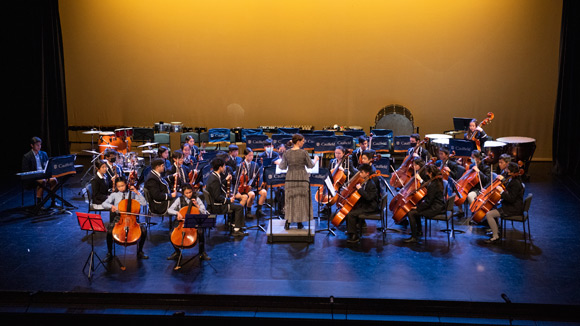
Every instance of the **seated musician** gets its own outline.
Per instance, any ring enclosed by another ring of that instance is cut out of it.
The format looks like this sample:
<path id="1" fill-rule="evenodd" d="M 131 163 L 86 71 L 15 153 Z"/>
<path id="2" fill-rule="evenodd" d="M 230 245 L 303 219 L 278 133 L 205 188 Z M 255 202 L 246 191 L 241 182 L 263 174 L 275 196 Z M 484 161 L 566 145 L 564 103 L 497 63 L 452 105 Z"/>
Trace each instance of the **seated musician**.
<path id="1" fill-rule="evenodd" d="M 418 203 L 416 208 L 410 210 L 407 215 L 411 229 L 411 237 L 403 241 L 406 243 L 417 243 L 422 234 L 421 216 L 432 217 L 440 214 L 445 213 L 444 186 L 440 171 L 435 165 L 428 165 L 425 169 L 426 179 L 421 177 L 418 178 L 422 183 L 421 187 L 426 186 L 426 195 Z"/>
<path id="2" fill-rule="evenodd" d="M 172 163 L 170 157 L 170 153 L 171 155 L 169 148 L 165 146 L 160 146 L 158 149 L 157 153 L 157 157 L 163 159 L 164 165 L 165 165 L 165 169 L 162 176 L 164 177 L 168 174 L 171 169 Z"/>
<path id="3" fill-rule="evenodd" d="M 194 163 L 196 163 L 201 158 L 200 156 L 201 152 L 199 148 L 195 145 L 195 140 L 192 135 L 188 135 L 185 139 L 185 143 L 189 144 L 190 150 L 189 156 L 190 155 L 191 156 L 190 160 Z M 182 147 L 182 152 L 183 150 L 183 145 Z M 186 162 L 188 161 L 186 158 Z M 185 155 L 185 150 L 184 153 Z"/>
<path id="4" fill-rule="evenodd" d="M 482 147 L 484 142 L 487 138 L 487 135 L 483 129 L 477 125 L 477 121 L 476 119 L 472 119 L 469 124 L 469 127 L 467 131 L 464 135 L 464 139 L 469 140 L 479 140 L 481 145 Z"/>
<path id="5" fill-rule="evenodd" d="M 173 152 L 172 157 L 173 165 L 172 163 L 171 170 L 167 174 L 167 178 L 169 183 L 171 187 L 175 187 L 176 184 L 178 192 L 184 184 L 188 184 L 189 182 L 188 176 L 189 172 L 188 168 L 183 164 L 184 160 L 184 156 L 182 150 L 177 150 Z M 177 180 L 175 179 L 177 176 Z"/>
<path id="6" fill-rule="evenodd" d="M 238 185 L 238 189 L 234 189 L 236 193 L 236 199 L 239 199 L 241 204 L 246 207 L 246 217 L 253 217 L 251 213 L 251 209 L 256 196 L 256 190 L 259 196 L 256 214 L 257 215 L 263 216 L 262 207 L 267 199 L 267 192 L 265 188 L 261 188 L 262 176 L 260 169 L 257 163 L 253 161 L 254 155 L 252 149 L 246 148 L 244 152 L 244 159 L 238 167 L 236 184 Z M 244 183 L 241 177 L 243 176 L 247 176 L 247 186 L 249 186 L 249 191 L 240 191 L 240 186 Z M 243 197 L 247 194 L 247 198 Z"/>
<path id="7" fill-rule="evenodd" d="M 422 146 L 418 147 L 416 151 L 417 152 L 414 152 L 415 148 L 420 141 L 421 141 L 420 136 L 418 133 L 414 133 L 410 135 L 410 147 L 407 152 L 407 155 L 412 155 L 416 157 L 420 157 L 422 160 L 426 162 L 430 157 L 430 155 L 428 151 Z"/>
<path id="8" fill-rule="evenodd" d="M 449 178 L 456 180 L 462 176 L 458 175 L 458 164 L 454 161 L 449 158 L 449 150 L 446 148 L 439 149 L 438 158 L 440 159 L 435 163 L 441 170 L 448 174 Z"/>
<path id="9" fill-rule="evenodd" d="M 524 186 L 521 179 L 519 171 L 519 167 L 516 162 L 511 162 L 507 164 L 506 173 L 497 177 L 499 178 L 509 178 L 505 185 L 505 189 L 501 196 L 501 200 L 497 206 L 497 207 L 487 212 L 485 217 L 492 231 L 492 237 L 484 242 L 489 243 L 496 243 L 500 238 L 498 224 L 496 219 L 503 216 L 519 216 L 523 215 Z"/>
<path id="10" fill-rule="evenodd" d="M 228 150 L 229 159 L 226 163 L 226 165 L 230 167 L 232 171 L 236 172 L 238 166 L 241 162 L 241 158 L 237 155 L 239 155 L 239 149 L 237 145 L 233 144 L 229 145 Z"/>
<path id="11" fill-rule="evenodd" d="M 340 161 L 340 165 L 338 168 L 344 173 L 346 177 L 346 181 L 350 180 L 358 170 L 354 166 L 352 159 L 350 156 L 344 159 L 346 152 L 345 148 L 342 146 L 336 146 L 334 153 L 335 158 L 330 161 L 329 168 L 331 171 L 335 169 Z M 362 157 L 365 152 L 361 152 L 360 161 L 363 161 Z"/>
<path id="12" fill-rule="evenodd" d="M 352 243 L 356 243 L 360 241 L 358 234 L 358 228 L 364 219 L 359 218 L 361 214 L 368 214 L 377 212 L 379 209 L 379 199 L 377 195 L 378 193 L 375 183 L 371 180 L 367 180 L 372 173 L 372 167 L 367 164 L 361 164 L 359 167 L 359 175 L 364 182 L 356 185 L 358 194 L 361 196 L 346 216 L 347 224 L 347 231 L 348 235 L 347 242 Z"/>
<path id="13" fill-rule="evenodd" d="M 245 225 L 243 214 L 243 206 L 235 202 L 235 198 L 233 196 L 228 198 L 227 184 L 228 180 L 231 182 L 232 176 L 228 174 L 224 179 L 220 176 L 225 173 L 226 167 L 225 162 L 219 158 L 214 158 L 211 162 L 212 171 L 207 180 L 206 189 L 210 196 L 214 204 L 207 208 L 212 214 L 223 214 L 233 210 L 234 216 L 234 226 L 232 235 L 237 236 L 244 236 L 248 234 L 242 231 L 242 229 Z"/>
<path id="14" fill-rule="evenodd" d="M 192 155 L 192 149 L 190 144 L 186 142 L 181 145 L 181 151 L 183 154 L 183 166 L 185 166 L 189 171 L 193 170 L 197 161 Z"/>
<path id="15" fill-rule="evenodd" d="M 115 179 L 115 187 L 116 191 L 111 193 L 108 197 L 102 204 L 103 208 L 111 210 L 110 221 L 107 227 L 107 232 L 106 239 L 108 252 L 105 258 L 105 261 L 109 261 L 113 256 L 112 252 L 113 246 L 113 235 L 112 233 L 115 225 L 120 219 L 119 203 L 125 199 L 129 199 L 129 192 L 132 192 L 131 199 L 137 200 L 141 206 L 147 204 L 146 200 L 140 192 L 133 186 L 128 187 L 126 180 L 122 177 Z M 143 248 L 147 235 L 147 229 L 143 224 L 139 224 L 141 231 L 141 236 L 138 243 L 137 257 L 141 259 L 148 259 L 148 256 L 143 252 Z"/>
<path id="16" fill-rule="evenodd" d="M 361 158 L 362 154 L 368 147 L 368 138 L 364 135 L 362 135 L 358 137 L 358 142 L 359 146 L 353 153 L 353 160 L 354 168 L 357 168 L 360 163 L 361 165 Z"/>
<path id="17" fill-rule="evenodd" d="M 372 151 L 364 151 L 361 160 L 362 164 L 367 164 L 371 166 L 372 172 L 371 170 L 371 175 L 377 173 L 376 167 L 373 164 L 374 159 L 376 154 Z M 378 199 L 382 198 L 384 192 L 382 186 L 381 188 L 381 184 L 382 176 L 378 176 L 374 178 L 373 179 L 373 180 L 377 189 Z"/>
<path id="18" fill-rule="evenodd" d="M 115 149 L 107 148 L 103 153 L 107 167 L 107 172 L 108 179 L 107 177 L 109 188 L 112 189 L 116 179 L 124 176 L 122 169 L 115 163 L 118 157 L 118 153 Z"/>
<path id="19" fill-rule="evenodd" d="M 103 209 L 102 203 L 109 197 L 112 187 L 109 186 L 108 175 L 107 173 L 108 167 L 104 160 L 95 160 L 96 173 L 94 177 L 90 180 L 92 191 L 91 197 L 92 204 L 94 209 Z"/>
<path id="20" fill-rule="evenodd" d="M 144 188 L 149 194 L 149 210 L 155 214 L 165 214 L 171 201 L 177 196 L 177 193 L 173 186 L 170 186 L 166 179 L 162 177 L 165 169 L 165 165 L 164 160 L 160 158 L 157 158 L 151 161 L 151 170 L 144 184 Z"/>
<path id="21" fill-rule="evenodd" d="M 31 150 L 23 155 L 22 162 L 22 172 L 40 171 L 44 170 L 47 164 L 49 159 L 47 153 L 41 150 L 42 140 L 38 137 L 32 137 L 30 142 Z M 47 187 L 51 189 L 55 188 L 57 184 L 57 179 L 52 177 L 48 179 L 44 179 L 36 180 L 34 186 L 36 186 L 36 201 L 37 203 L 42 201 L 43 194 L 44 190 L 40 185 Z M 30 183 L 25 186 L 31 186 L 34 184 Z"/>
<path id="22" fill-rule="evenodd" d="M 209 214 L 204 205 L 202 201 L 193 190 L 192 186 L 186 183 L 182 188 L 182 196 L 179 197 L 179 199 L 175 200 L 168 210 L 168 214 L 177 216 L 174 222 L 174 227 L 177 227 L 180 221 L 182 221 L 186 218 L 179 212 L 183 207 L 187 207 L 193 199 L 195 201 L 193 205 L 197 206 L 201 214 Z M 174 248 L 174 252 L 166 259 L 170 260 L 175 260 L 179 257 L 180 251 L 176 246 L 172 244 Z"/>
<path id="23" fill-rule="evenodd" d="M 467 199 L 469 204 L 471 204 L 477 196 L 479 192 L 490 184 L 491 178 L 491 172 L 490 168 L 483 160 L 483 155 L 480 150 L 475 150 L 472 152 L 471 159 L 472 163 L 469 167 L 479 173 L 480 182 L 473 186 L 468 194 Z"/>
<path id="24" fill-rule="evenodd" d="M 273 148 L 272 140 L 271 139 L 267 139 L 264 144 L 264 152 L 259 154 L 259 158 L 266 158 L 271 159 L 272 162 L 277 160 L 277 159 L 281 157 L 278 152 L 274 151 Z"/>
<path id="25" fill-rule="evenodd" d="M 498 175 L 502 175 L 507 174 L 507 170 L 506 168 L 508 164 L 512 161 L 512 157 L 509 154 L 505 153 L 503 154 L 501 154 L 498 161 L 498 166 L 496 167 L 496 171 L 493 171 Z"/>

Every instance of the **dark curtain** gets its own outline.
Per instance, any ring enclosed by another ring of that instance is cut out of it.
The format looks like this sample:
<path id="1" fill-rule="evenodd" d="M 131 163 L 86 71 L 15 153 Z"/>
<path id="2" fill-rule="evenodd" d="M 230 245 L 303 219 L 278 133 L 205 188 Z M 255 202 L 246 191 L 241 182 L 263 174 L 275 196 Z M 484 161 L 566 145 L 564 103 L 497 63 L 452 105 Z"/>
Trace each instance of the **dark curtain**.
<path id="1" fill-rule="evenodd" d="M 561 30 L 558 95 L 555 111 L 553 134 L 553 161 L 554 172 L 559 175 L 571 177 L 580 183 L 580 146 L 578 140 L 578 132 L 580 128 L 580 66 L 578 62 L 580 55 L 580 1 L 574 0 L 563 0 L 562 26 Z"/>
<path id="2" fill-rule="evenodd" d="M 14 174 L 20 171 L 22 155 L 30 149 L 30 139 L 35 135 L 43 140 L 43 149 L 50 156 L 69 154 L 68 130 L 63 51 L 59 12 L 57 0 L 46 0 L 40 1 L 20 0 L 8 3 L 4 14 L 2 36 L 3 40 L 2 69 L 5 80 L 9 86 L 4 89 L 6 110 L 10 112 L 10 117 L 6 113 L 3 120 L 4 140 L 8 142 L 6 146 L 10 159 L 5 161 L 5 169 L 1 169 L 4 175 L 16 179 Z"/>

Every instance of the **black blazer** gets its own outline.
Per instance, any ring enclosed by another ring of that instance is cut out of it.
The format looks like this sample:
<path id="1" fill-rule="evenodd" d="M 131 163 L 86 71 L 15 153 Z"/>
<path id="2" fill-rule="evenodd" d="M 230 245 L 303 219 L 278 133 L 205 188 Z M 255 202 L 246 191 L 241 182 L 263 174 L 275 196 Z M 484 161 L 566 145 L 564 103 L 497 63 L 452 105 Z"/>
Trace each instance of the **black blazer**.
<path id="1" fill-rule="evenodd" d="M 145 182 L 144 187 L 149 194 L 149 206 L 152 213 L 159 214 L 165 214 L 169 206 L 172 198 L 171 196 L 171 192 L 169 188 L 169 184 L 158 175 L 152 171 Z"/>
<path id="2" fill-rule="evenodd" d="M 23 155 L 22 162 L 22 172 L 36 171 L 37 169 L 36 160 L 34 154 L 35 153 L 31 150 L 29 151 Z M 48 157 L 47 153 L 43 151 L 39 151 L 39 157 L 42 167 L 44 168 L 48 161 Z"/>
<path id="3" fill-rule="evenodd" d="M 375 212 L 379 210 L 379 201 L 377 187 L 376 189 L 376 184 L 373 179 L 366 182 L 364 186 L 357 190 L 357 191 L 361 196 L 352 209 L 360 209 L 366 212 Z"/>
<path id="4" fill-rule="evenodd" d="M 96 174 L 91 181 L 92 195 L 91 193 L 92 199 L 92 203 L 98 205 L 103 203 L 108 198 L 109 194 L 109 182 L 106 176 L 102 179 Z"/>
<path id="5" fill-rule="evenodd" d="M 181 167 L 183 175 L 179 177 L 177 183 L 178 189 L 182 189 L 180 188 L 185 184 L 189 183 L 189 173 L 190 169 L 185 165 L 182 165 Z M 167 177 L 166 178 L 171 188 L 175 185 L 174 173 L 175 174 L 177 170 L 177 168 L 174 163 L 171 167 L 171 170 L 167 173 Z"/>
<path id="6" fill-rule="evenodd" d="M 417 210 L 420 215 L 428 217 L 432 217 L 445 212 L 446 208 L 445 206 L 444 193 L 442 178 L 438 178 L 430 182 L 426 187 L 426 194 L 421 201 L 417 204 Z M 429 182 L 426 179 L 425 182 Z"/>
<path id="7" fill-rule="evenodd" d="M 519 216 L 523 215 L 523 207 L 524 187 L 520 177 L 518 176 L 513 178 L 507 182 L 505 191 L 501 194 L 501 201 L 500 212 L 502 216 Z"/>
<path id="8" fill-rule="evenodd" d="M 207 179 L 206 189 L 210 196 L 213 202 L 213 206 L 208 204 L 208 211 L 215 214 L 220 214 L 225 212 L 228 210 L 229 198 L 227 198 L 226 187 L 224 184 L 225 180 L 221 178 L 216 175 L 215 171 L 211 172 Z"/>

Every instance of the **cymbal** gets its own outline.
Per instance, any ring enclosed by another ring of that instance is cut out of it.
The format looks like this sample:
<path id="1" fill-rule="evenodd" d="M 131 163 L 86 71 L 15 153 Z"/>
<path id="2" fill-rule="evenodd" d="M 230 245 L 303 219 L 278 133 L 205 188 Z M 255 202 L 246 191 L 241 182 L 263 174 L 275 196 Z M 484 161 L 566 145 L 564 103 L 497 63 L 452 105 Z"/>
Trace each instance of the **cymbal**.
<path id="1" fill-rule="evenodd" d="M 158 151 L 152 150 L 143 150 L 142 153 L 145 154 L 154 154 Z"/>
<path id="2" fill-rule="evenodd" d="M 105 147 L 116 148 L 119 146 L 107 144 L 102 144 L 98 146 L 101 147 Z"/>
<path id="3" fill-rule="evenodd" d="M 137 147 L 141 148 L 139 147 L 147 147 L 156 145 L 159 143 L 145 143 L 145 144 L 137 146 Z"/>
<path id="4" fill-rule="evenodd" d="M 91 131 L 87 131 L 81 132 L 84 134 L 98 134 L 102 132 L 98 130 L 89 130 Z"/>
<path id="5" fill-rule="evenodd" d="M 91 150 L 82 150 L 88 153 L 90 153 L 96 155 L 101 155 L 101 153 Z"/>

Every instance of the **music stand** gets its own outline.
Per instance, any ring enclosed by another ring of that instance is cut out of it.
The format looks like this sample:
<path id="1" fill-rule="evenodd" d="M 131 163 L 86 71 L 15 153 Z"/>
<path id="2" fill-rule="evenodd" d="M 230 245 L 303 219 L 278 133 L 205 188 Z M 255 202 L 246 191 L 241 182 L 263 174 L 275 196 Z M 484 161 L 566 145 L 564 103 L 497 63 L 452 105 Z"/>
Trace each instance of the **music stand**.
<path id="1" fill-rule="evenodd" d="M 100 215 L 96 214 L 92 214 L 79 212 L 76 212 L 77 217 L 80 228 L 85 231 L 91 231 L 91 251 L 83 267 L 83 272 L 84 274 L 88 263 L 89 267 L 88 278 L 91 279 L 93 272 L 98 268 L 99 264 L 102 265 L 106 269 L 107 269 L 102 260 L 94 250 L 94 236 L 95 232 L 106 232 L 106 228 Z M 99 262 L 95 267 L 95 262 L 94 260 L 95 256 Z"/>
<path id="2" fill-rule="evenodd" d="M 332 183 L 332 181 L 329 176 L 327 176 L 324 181 L 324 183 L 323 187 L 326 187 L 331 197 L 329 198 L 333 198 L 336 194 L 336 192 Z M 317 233 L 320 232 L 328 232 L 334 236 L 336 236 L 334 229 L 330 229 L 331 216 L 334 216 L 331 213 L 327 219 L 327 228 L 314 231 Z M 318 202 L 318 216 L 320 222 L 320 202 Z"/>
<path id="3" fill-rule="evenodd" d="M 197 232 L 198 238 L 198 253 L 186 261 L 181 264 L 182 254 L 182 250 L 180 251 L 180 255 L 176 264 L 173 270 L 177 270 L 190 261 L 198 257 L 201 260 L 212 260 L 205 251 L 205 229 L 208 228 L 214 227 L 216 223 L 216 214 L 185 214 L 183 228 L 195 228 L 199 231 Z"/>

